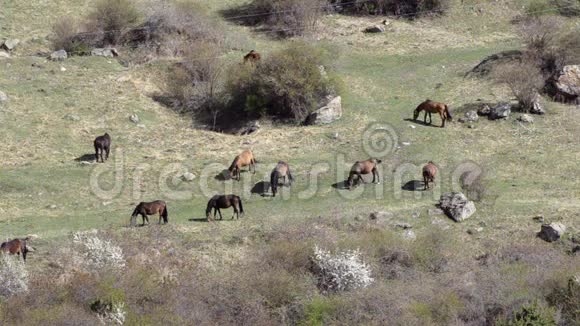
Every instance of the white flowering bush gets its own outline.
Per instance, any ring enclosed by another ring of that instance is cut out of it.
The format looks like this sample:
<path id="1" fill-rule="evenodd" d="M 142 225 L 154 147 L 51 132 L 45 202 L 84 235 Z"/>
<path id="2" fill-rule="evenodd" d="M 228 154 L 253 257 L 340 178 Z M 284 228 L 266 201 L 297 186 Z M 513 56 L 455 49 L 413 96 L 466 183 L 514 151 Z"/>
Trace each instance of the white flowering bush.
<path id="1" fill-rule="evenodd" d="M 96 231 L 91 231 L 87 232 L 77 232 L 73 234 L 73 242 L 80 245 L 82 248 L 82 254 L 86 261 L 88 263 L 92 266 L 97 268 L 110 267 L 115 269 L 119 269 L 125 267 L 125 259 L 121 248 L 110 241 L 99 237 Z"/>
<path id="2" fill-rule="evenodd" d="M 10 256 L 7 254 L 0 253 L 0 296 L 6 297 L 20 293 L 27 292 L 28 290 L 28 286 L 29 274 L 23 261 L 17 256 Z"/>
<path id="3" fill-rule="evenodd" d="M 125 321 L 126 317 L 125 303 L 116 303 L 112 304 L 106 306 L 106 309 L 103 309 L 98 315 L 99 319 L 103 325 L 123 325 Z"/>
<path id="4" fill-rule="evenodd" d="M 345 291 L 360 288 L 368 287 L 374 280 L 371 276 L 371 271 L 370 266 L 364 263 L 359 250 L 350 250 L 339 252 L 335 254 L 315 246 L 312 260 L 314 264 L 313 269 L 314 274 L 317 276 L 319 288 L 324 291 L 333 292 Z"/>

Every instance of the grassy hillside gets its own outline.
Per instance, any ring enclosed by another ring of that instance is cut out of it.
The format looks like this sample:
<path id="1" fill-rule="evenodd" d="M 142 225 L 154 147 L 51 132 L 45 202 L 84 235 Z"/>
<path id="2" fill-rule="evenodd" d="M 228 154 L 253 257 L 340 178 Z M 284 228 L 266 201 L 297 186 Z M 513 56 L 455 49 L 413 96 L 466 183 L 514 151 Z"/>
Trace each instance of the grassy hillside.
<path id="1" fill-rule="evenodd" d="M 503 50 L 521 48 L 511 21 L 520 8 L 505 1 L 481 4 L 464 2 L 445 16 L 412 21 L 394 20 L 383 34 L 362 34 L 362 28 L 380 22 L 380 17 L 373 18 L 332 15 L 324 17 L 318 32 L 307 40 L 335 53 L 334 67 L 346 85 L 342 98 L 344 116 L 339 122 L 323 127 L 300 127 L 266 124 L 259 133 L 248 136 L 234 136 L 193 129 L 191 117 L 178 114 L 151 99 L 163 85 L 165 61 L 127 68 L 118 61 L 99 57 L 74 57 L 62 62 L 52 62 L 34 53 L 48 50 L 51 25 L 64 14 L 79 16 L 90 8 L 92 1 L 28 1 L 0 0 L 0 37 L 19 38 L 22 42 L 9 59 L 0 58 L 0 90 L 7 94 L 10 102 L 0 108 L 2 151 L 0 158 L 0 239 L 38 235 L 29 265 L 40 271 L 54 258 L 53 250 L 70 232 L 95 228 L 108 230 L 122 239 L 149 237 L 158 232 L 186 247 L 185 257 L 226 260 L 261 245 L 259 234 L 267 234 L 285 224 L 307 228 L 321 219 L 337 220 L 342 228 L 373 211 L 390 211 L 402 222 L 410 223 L 418 237 L 432 233 L 436 219 L 449 227 L 441 232 L 460 242 L 470 258 L 493 246 L 532 242 L 539 246 L 549 246 L 534 237 L 540 226 L 532 218 L 541 214 L 547 221 L 561 221 L 572 235 L 580 229 L 580 188 L 577 179 L 580 156 L 580 116 L 577 108 L 546 101 L 547 115 L 535 117 L 534 125 L 518 124 L 516 112 L 506 121 L 479 120 L 472 129 L 456 121 L 463 113 L 458 109 L 479 99 L 490 102 L 509 99 L 508 91 L 486 80 L 464 78 L 464 74 L 484 57 Z M 454 173 L 464 162 L 472 162 L 483 170 L 487 195 L 477 205 L 476 215 L 458 225 L 442 216 L 429 215 L 441 193 L 454 189 Z M 382 157 L 381 185 L 365 185 L 354 192 L 333 188 L 354 161 L 370 157 L 363 145 L 365 131 L 373 123 L 387 125 L 395 131 L 397 147 Z M 246 216 L 238 221 L 226 221 L 212 224 L 203 222 L 206 202 L 212 192 L 233 192 L 243 195 Z M 164 232 L 156 225 L 135 230 L 126 229 L 133 207 L 139 202 L 160 199 L 168 201 L 170 226 Z M 447 102 L 454 110 L 456 120 L 444 129 L 420 125 L 410 121 L 414 107 L 426 98 Z M 285 188 L 278 198 L 263 197 L 251 191 L 255 184 L 267 179 L 277 160 L 289 161 L 297 180 L 291 189 Z M 294 40 L 280 40 L 244 27 L 228 23 L 229 33 L 242 35 L 244 47 L 226 55 L 234 62 L 253 47 L 264 55 Z M 214 176 L 245 148 L 252 148 L 259 161 L 257 174 L 242 173 L 242 182 L 216 180 Z M 431 159 L 441 168 L 433 192 L 412 192 L 400 189 L 411 180 L 420 180 L 420 167 Z M 112 158 L 105 164 L 85 164 L 76 160 L 93 152 L 92 140 L 107 131 L 113 138 Z M 207 1 L 203 4 L 214 14 L 239 2 L 233 1 Z M 186 170 L 198 176 L 192 183 L 178 178 Z M 579 259 L 572 257 L 567 271 L 580 271 Z M 140 116 L 139 125 L 129 121 L 131 113 Z M 348 242 L 348 232 L 341 233 L 339 242 Z M 484 225 L 481 231 L 471 236 L 472 230 Z M 104 192 L 95 191 L 96 183 Z"/>

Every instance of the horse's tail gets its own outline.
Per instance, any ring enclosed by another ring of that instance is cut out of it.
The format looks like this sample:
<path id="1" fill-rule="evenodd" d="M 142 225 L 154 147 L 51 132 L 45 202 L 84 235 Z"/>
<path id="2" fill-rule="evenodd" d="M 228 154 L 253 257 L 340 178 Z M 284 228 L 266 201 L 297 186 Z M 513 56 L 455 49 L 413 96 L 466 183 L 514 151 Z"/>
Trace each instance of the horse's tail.
<path id="1" fill-rule="evenodd" d="M 236 196 L 239 202 L 240 213 L 241 213 L 243 217 L 244 214 L 243 206 L 242 202 L 242 199 L 238 196 Z"/>
<path id="2" fill-rule="evenodd" d="M 276 168 L 273 172 L 272 170 L 270 181 L 270 186 L 272 189 L 272 193 L 275 195 L 277 191 L 278 180 L 279 176 L 279 172 Z"/>
<path id="3" fill-rule="evenodd" d="M 167 205 L 165 205 L 163 209 L 162 215 L 164 222 L 164 223 L 168 223 L 168 212 Z"/>
<path id="4" fill-rule="evenodd" d="M 453 118 L 449 109 L 448 105 L 445 105 L 445 109 L 446 115 L 451 122 Z"/>

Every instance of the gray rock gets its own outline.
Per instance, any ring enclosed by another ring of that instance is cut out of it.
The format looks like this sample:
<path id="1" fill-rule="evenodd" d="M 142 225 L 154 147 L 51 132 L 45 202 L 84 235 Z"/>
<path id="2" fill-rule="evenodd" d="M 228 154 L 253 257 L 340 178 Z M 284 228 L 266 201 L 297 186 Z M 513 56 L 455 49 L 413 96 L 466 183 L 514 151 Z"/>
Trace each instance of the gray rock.
<path id="1" fill-rule="evenodd" d="M 507 119 L 511 113 L 511 104 L 503 102 L 498 104 L 492 108 L 489 114 L 489 120 Z"/>
<path id="2" fill-rule="evenodd" d="M 342 97 L 338 96 L 333 98 L 324 106 L 310 114 L 307 118 L 305 122 L 306 125 L 319 125 L 328 124 L 333 122 L 341 118 L 342 114 L 341 98 Z"/>
<path id="3" fill-rule="evenodd" d="M 16 39 L 7 39 L 9 40 L 5 40 L 0 48 L 2 48 L 6 50 L 11 51 L 20 43 L 20 40 Z"/>
<path id="4" fill-rule="evenodd" d="M 91 55 L 93 56 L 112 57 L 116 57 L 119 55 L 118 51 L 114 48 L 96 48 L 91 50 Z"/>
<path id="5" fill-rule="evenodd" d="M 8 101 L 8 97 L 4 92 L 0 91 L 0 104 L 2 104 Z"/>
<path id="6" fill-rule="evenodd" d="M 541 226 L 541 230 L 538 234 L 538 237 L 548 242 L 551 242 L 556 241 L 565 233 L 566 229 L 566 228 L 563 224 L 559 223 L 552 223 L 548 224 L 544 224 Z"/>
<path id="7" fill-rule="evenodd" d="M 411 241 L 416 239 L 416 235 L 414 231 L 410 229 L 407 229 L 403 234 L 403 238 L 407 240 L 411 240 Z"/>
<path id="8" fill-rule="evenodd" d="M 431 216 L 440 215 L 444 214 L 443 210 L 439 209 L 440 208 L 437 208 L 433 209 L 429 209 L 428 211 L 428 215 Z"/>
<path id="9" fill-rule="evenodd" d="M 555 86 L 558 92 L 570 96 L 580 96 L 580 65 L 569 65 L 563 67 L 562 71 L 561 71 L 556 79 Z"/>
<path id="10" fill-rule="evenodd" d="M 412 225 L 408 223 L 403 222 L 399 222 L 395 224 L 395 226 L 403 229 L 411 229 L 412 227 Z"/>
<path id="11" fill-rule="evenodd" d="M 259 131 L 261 129 L 261 125 L 259 121 L 255 120 L 257 121 L 252 121 L 249 123 L 238 132 L 239 135 L 249 135 Z"/>
<path id="12" fill-rule="evenodd" d="M 55 61 L 62 61 L 68 58 L 68 55 L 66 51 L 62 49 L 61 50 L 55 51 L 51 53 L 49 59 Z"/>
<path id="13" fill-rule="evenodd" d="M 132 114 L 129 118 L 131 122 L 136 123 L 134 124 L 138 124 L 140 121 L 139 117 L 135 114 Z"/>
<path id="14" fill-rule="evenodd" d="M 9 53 L 5 51 L 1 50 L 0 51 L 0 59 L 5 58 L 9 58 L 11 57 Z"/>
<path id="15" fill-rule="evenodd" d="M 440 199 L 439 206 L 446 214 L 456 222 L 460 222 L 470 217 L 476 210 L 475 205 L 473 201 L 469 201 L 466 196 L 462 193 L 456 192 L 449 192 L 443 194 Z"/>
<path id="16" fill-rule="evenodd" d="M 477 114 L 483 116 L 488 116 L 491 112 L 491 107 L 489 105 L 485 104 L 477 110 Z"/>
<path id="17" fill-rule="evenodd" d="M 527 114 L 523 114 L 517 118 L 517 121 L 521 121 L 519 122 L 530 124 L 534 122 L 534 118 L 531 115 Z"/>
<path id="18" fill-rule="evenodd" d="M 533 102 L 532 107 L 529 112 L 533 114 L 536 114 L 541 115 L 545 114 L 545 110 L 544 107 L 539 100 L 537 100 Z"/>
<path id="19" fill-rule="evenodd" d="M 185 181 L 193 181 L 196 177 L 193 173 L 187 172 L 186 172 L 180 177 Z"/>
<path id="20" fill-rule="evenodd" d="M 469 110 L 471 111 L 468 111 L 464 114 L 466 121 L 470 122 L 474 122 L 478 121 L 479 117 L 477 113 L 477 111 L 473 110 Z"/>
<path id="21" fill-rule="evenodd" d="M 72 114 L 68 114 L 63 117 L 67 120 L 72 121 L 80 121 L 81 119 L 78 115 Z"/>
<path id="22" fill-rule="evenodd" d="M 365 33 L 381 33 L 385 32 L 385 30 L 384 26 L 378 25 L 374 25 L 369 27 L 364 30 Z"/>

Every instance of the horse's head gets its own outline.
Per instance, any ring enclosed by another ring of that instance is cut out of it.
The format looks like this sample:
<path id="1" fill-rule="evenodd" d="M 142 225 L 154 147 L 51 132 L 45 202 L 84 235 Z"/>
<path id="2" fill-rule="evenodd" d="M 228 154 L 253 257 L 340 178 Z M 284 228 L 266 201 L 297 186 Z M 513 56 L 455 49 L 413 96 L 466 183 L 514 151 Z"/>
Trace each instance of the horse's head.
<path id="1" fill-rule="evenodd" d="M 419 108 L 418 108 L 414 110 L 413 119 L 413 120 L 417 120 L 418 117 L 420 112 Z"/>

